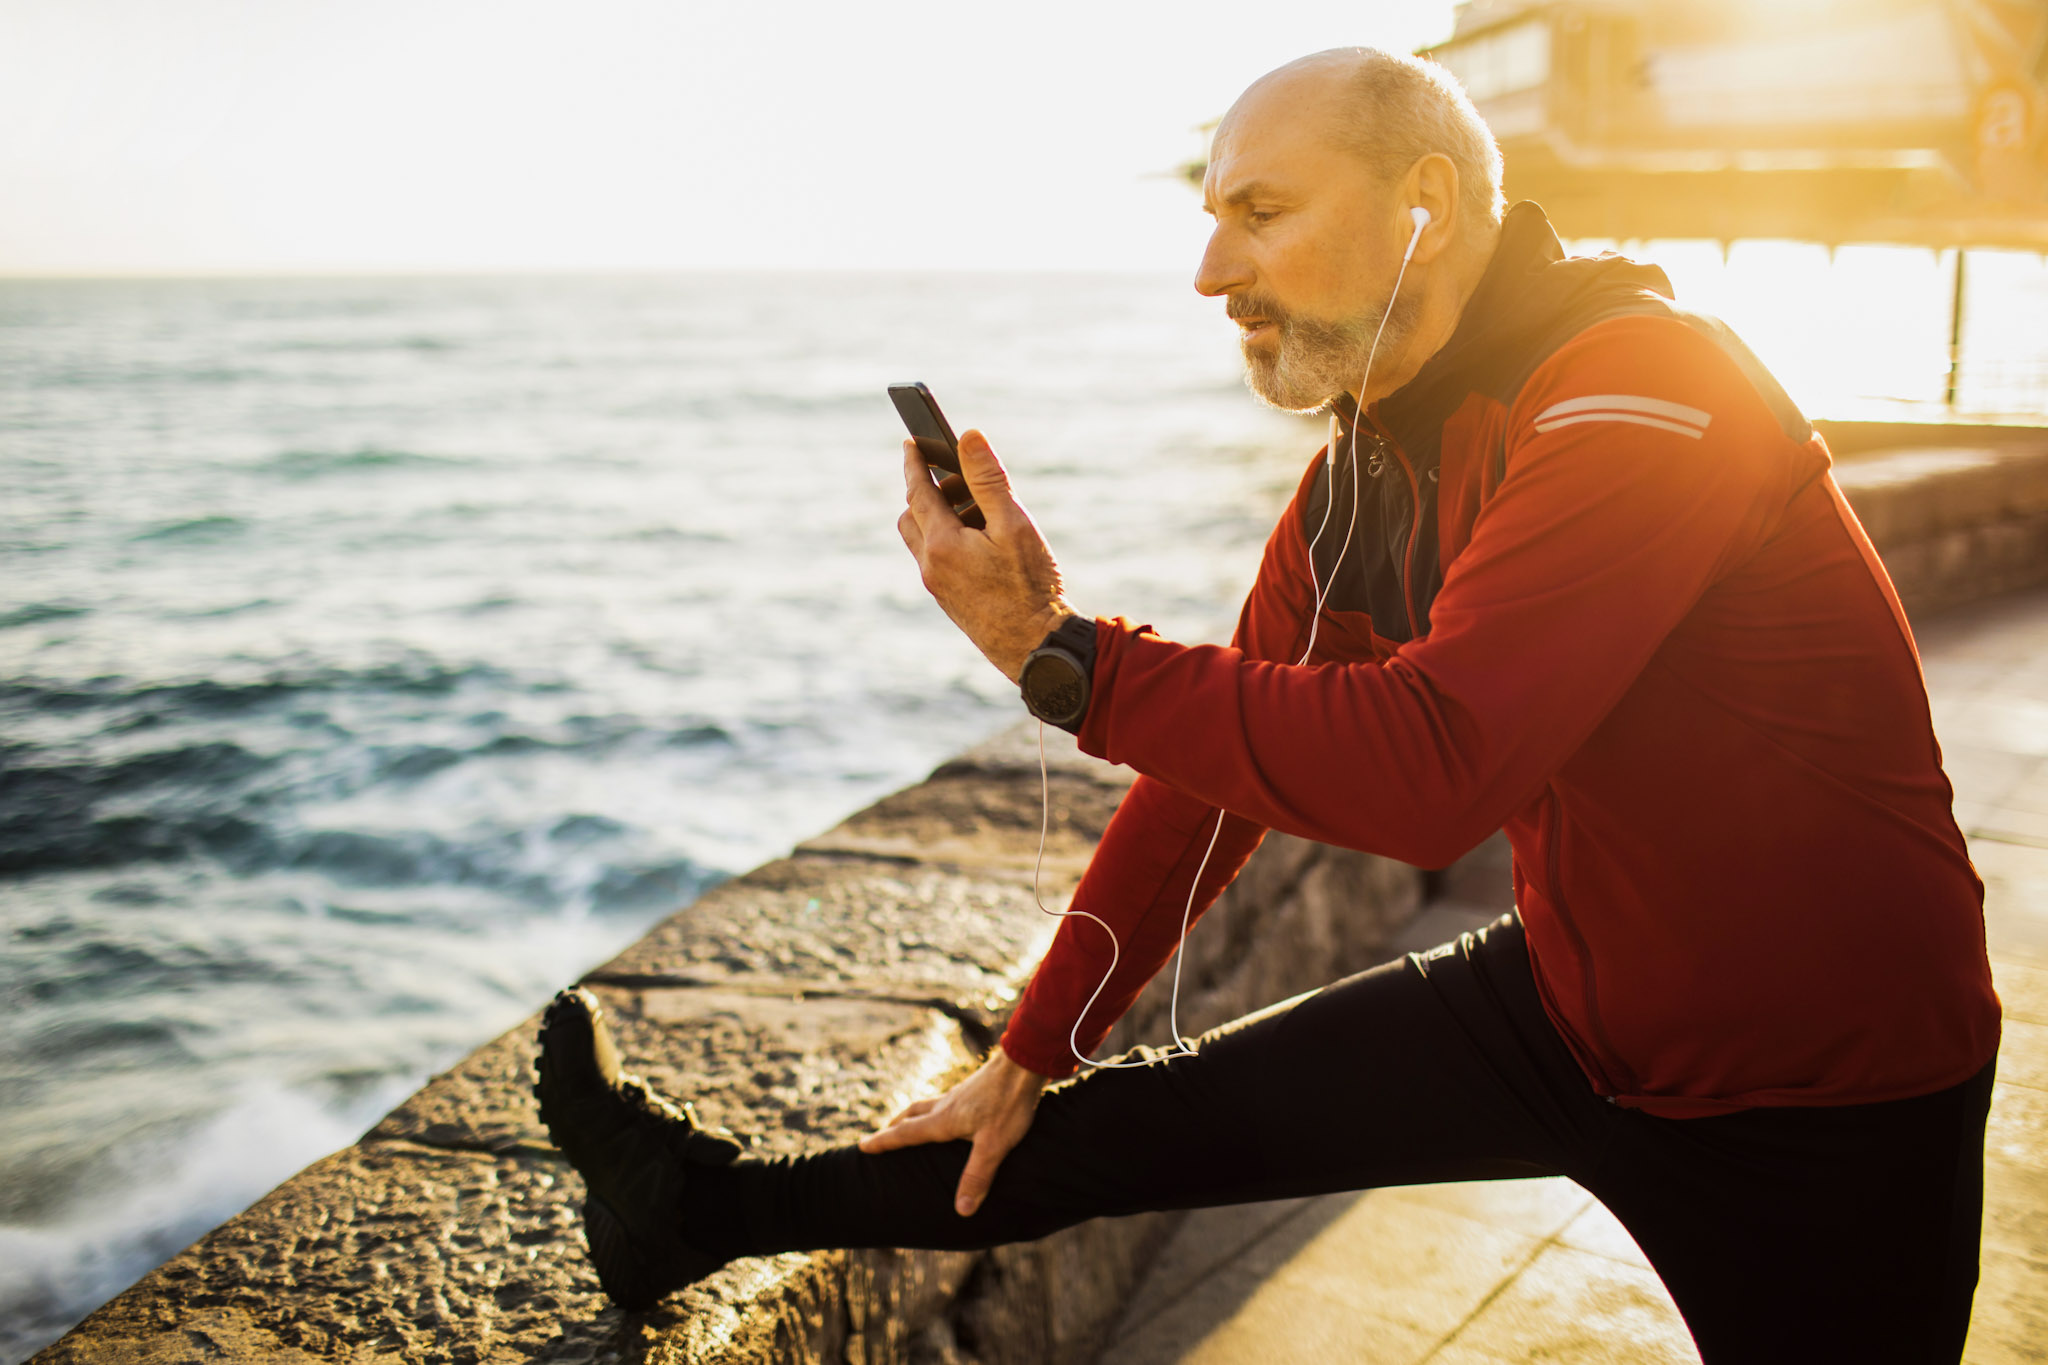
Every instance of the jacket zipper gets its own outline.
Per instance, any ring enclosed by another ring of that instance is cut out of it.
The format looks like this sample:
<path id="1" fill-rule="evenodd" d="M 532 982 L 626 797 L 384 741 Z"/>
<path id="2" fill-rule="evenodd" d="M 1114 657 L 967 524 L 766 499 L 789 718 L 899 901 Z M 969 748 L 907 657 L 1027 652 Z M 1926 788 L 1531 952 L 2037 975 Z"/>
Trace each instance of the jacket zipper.
<path id="1" fill-rule="evenodd" d="M 1376 454 L 1392 453 L 1401 466 L 1409 486 L 1411 497 L 1411 525 L 1409 538 L 1405 549 L 1401 576 L 1404 604 L 1408 616 L 1411 640 L 1420 634 L 1419 620 L 1413 597 L 1412 584 L 1413 559 L 1421 525 L 1422 507 L 1418 482 L 1413 469 L 1398 445 L 1380 427 L 1376 419 L 1367 418 L 1372 422 Z"/>

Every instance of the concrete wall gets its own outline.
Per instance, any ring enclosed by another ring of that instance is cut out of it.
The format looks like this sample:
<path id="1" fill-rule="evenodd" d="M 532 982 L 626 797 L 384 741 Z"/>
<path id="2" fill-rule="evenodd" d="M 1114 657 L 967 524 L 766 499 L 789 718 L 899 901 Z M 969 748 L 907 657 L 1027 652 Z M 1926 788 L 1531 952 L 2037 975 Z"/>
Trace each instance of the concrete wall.
<path id="1" fill-rule="evenodd" d="M 1087 1360 L 1170 1223 L 1165 1217 L 1106 1220 L 993 1254 L 824 1253 L 739 1262 L 639 1318 L 608 1308 L 581 1253 L 578 1180 L 549 1144 L 530 1097 L 531 1019 L 437 1077 L 352 1146 L 311 1166 L 102 1308 L 37 1361 L 378 1361 L 945 1362 L 995 1364 Z M 1041 806 L 1032 728 L 1020 726 L 674 915 L 586 980 L 606 1000 L 630 1066 L 772 1153 L 849 1140 L 966 1069 L 988 1044 L 1055 925 L 1035 908 L 1030 880 Z M 1183 1026 L 1196 1030 L 1374 962 L 1420 902 L 1421 875 L 1396 863 L 1272 836 L 1190 942 Z M 2048 578 L 2048 451 L 2007 448 L 1882 453 L 1844 464 L 1839 477 L 1914 610 Z M 1070 890 L 1128 780 L 1051 732 L 1053 826 L 1044 867 L 1048 903 Z M 1147 993 L 1111 1042 L 1118 1047 L 1166 1037 L 1163 983 Z"/>

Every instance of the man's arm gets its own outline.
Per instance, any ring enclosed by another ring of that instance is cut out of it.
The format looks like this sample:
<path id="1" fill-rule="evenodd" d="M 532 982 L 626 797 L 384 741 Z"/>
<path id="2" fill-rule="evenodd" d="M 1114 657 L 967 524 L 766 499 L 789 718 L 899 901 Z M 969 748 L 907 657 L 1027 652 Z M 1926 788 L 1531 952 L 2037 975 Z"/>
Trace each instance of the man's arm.
<path id="1" fill-rule="evenodd" d="M 1180 945 L 1183 921 L 1192 926 L 1236 876 L 1264 837 L 1265 825 L 1218 809 L 1151 777 L 1140 776 L 1117 808 L 1074 894 L 1070 908 L 1109 924 L 1117 938 L 1116 971 L 1105 981 L 1112 955 L 1104 928 L 1077 913 L 1065 920 L 1014 1011 L 999 1045 L 1026 1069 L 1054 1079 L 1074 1073 L 1080 1056 L 1094 1056 L 1111 1029 Z M 1233 632 L 1232 646 L 1247 658 L 1293 663 L 1306 640 L 1313 598 L 1301 521 L 1303 501 L 1315 484 L 1321 452 L 1267 540 L 1258 573 Z M 1189 891 L 1199 865 L 1203 873 L 1190 904 Z M 1319 658 L 1331 657 L 1327 635 L 1319 646 Z"/>
<path id="2" fill-rule="evenodd" d="M 977 1071 L 942 1096 L 916 1101 L 860 1144 L 870 1154 L 930 1141 L 971 1140 L 974 1146 L 956 1193 L 956 1210 L 965 1217 L 978 1208 L 1002 1159 L 1027 1130 L 1046 1079 L 1073 1071 L 1072 1042 L 1090 1054 L 1177 944 L 1189 881 L 1207 843 L 1212 809 L 1142 776 L 1121 804 L 1091 862 L 1073 903 L 1115 926 L 1121 948 L 1118 970 L 1078 1032 L 1075 1021 L 1106 968 L 1110 958 L 1100 928 L 1074 917 L 1065 921 L 1000 1044 Z M 969 430 L 959 441 L 968 483 L 990 524 L 979 532 L 962 527 L 933 491 L 913 448 L 906 445 L 907 510 L 899 526 L 934 595 L 991 660 L 1013 680 L 1024 655 L 1044 636 L 1047 606 L 1065 610 L 1052 558 L 1012 496 L 1000 465 L 979 432 Z M 1297 508 L 1291 507 L 1268 542 L 1266 556 L 1233 638 L 1236 646 L 1256 656 L 1280 658 L 1295 648 L 1310 602 Z M 1227 816 L 1193 908 L 1198 916 L 1247 859 L 1265 832 L 1252 822 Z M 945 566 L 955 556 L 967 556 L 973 570 L 949 574 Z M 1009 613 L 999 627 L 985 618 L 991 608 Z"/>

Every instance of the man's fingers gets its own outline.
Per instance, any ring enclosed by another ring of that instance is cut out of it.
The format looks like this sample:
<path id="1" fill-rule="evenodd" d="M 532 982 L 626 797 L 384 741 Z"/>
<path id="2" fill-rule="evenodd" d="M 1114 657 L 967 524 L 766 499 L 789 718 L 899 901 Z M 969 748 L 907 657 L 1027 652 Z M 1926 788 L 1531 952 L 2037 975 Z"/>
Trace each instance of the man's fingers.
<path id="1" fill-rule="evenodd" d="M 952 509 L 942 496 L 914 442 L 907 439 L 904 443 L 905 458 L 904 465 L 908 510 L 917 522 L 920 530 L 928 532 L 936 526 L 935 517 L 944 517 L 948 522 L 953 520 Z"/>
<path id="2" fill-rule="evenodd" d="M 985 508 L 1013 502 L 1007 472 L 985 437 L 978 429 L 969 428 L 958 441 L 963 477 L 976 502 Z"/>
<path id="3" fill-rule="evenodd" d="M 930 1142 L 949 1140 L 955 1135 L 946 1130 L 944 1115 L 927 1112 L 916 1117 L 902 1118 L 882 1130 L 861 1139 L 858 1145 L 863 1153 L 875 1154 Z"/>
<path id="4" fill-rule="evenodd" d="M 930 1111 L 939 1101 L 938 1097 L 928 1097 L 912 1102 L 890 1119 L 890 1126 L 918 1117 Z"/>
<path id="5" fill-rule="evenodd" d="M 991 1185 L 997 1169 L 1012 1145 L 984 1130 L 975 1136 L 971 1153 L 956 1190 L 956 1211 L 963 1217 L 972 1215 L 980 1206 Z"/>
<path id="6" fill-rule="evenodd" d="M 891 1131 L 928 1113 L 938 1102 L 938 1098 L 933 1097 L 918 1100 L 908 1105 L 892 1116 L 882 1128 L 862 1139 L 860 1144 L 864 1150 L 868 1150 L 868 1144 L 880 1135 Z"/>

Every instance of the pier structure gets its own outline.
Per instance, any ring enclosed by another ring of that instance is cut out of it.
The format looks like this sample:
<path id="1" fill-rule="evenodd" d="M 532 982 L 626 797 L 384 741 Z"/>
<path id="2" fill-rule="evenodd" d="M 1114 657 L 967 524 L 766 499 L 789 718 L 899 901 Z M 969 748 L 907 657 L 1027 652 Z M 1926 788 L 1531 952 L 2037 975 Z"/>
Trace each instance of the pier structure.
<path id="1" fill-rule="evenodd" d="M 1946 406 L 1958 406 L 1968 251 L 1972 246 L 2048 251 L 2048 7 L 2019 0 L 1828 0 L 1770 5 L 1754 0 L 1474 0 L 1461 8 L 1455 34 L 1423 52 L 1457 75 L 1502 145 L 1508 198 L 1537 200 L 1566 237 L 1629 240 L 1680 238 L 1757 239 L 1920 245 L 1950 253 L 1952 274 Z"/>
<path id="2" fill-rule="evenodd" d="M 1767 5 L 1758 0 L 1475 0 L 1461 8 L 1453 37 L 1422 52 L 1457 75 L 1502 145 L 1509 199 L 1536 199 L 1566 237 L 1627 240 L 1784 238 L 1830 244 L 1875 243 L 2048 250 L 2048 7 L 2016 0 L 1823 0 Z"/>

